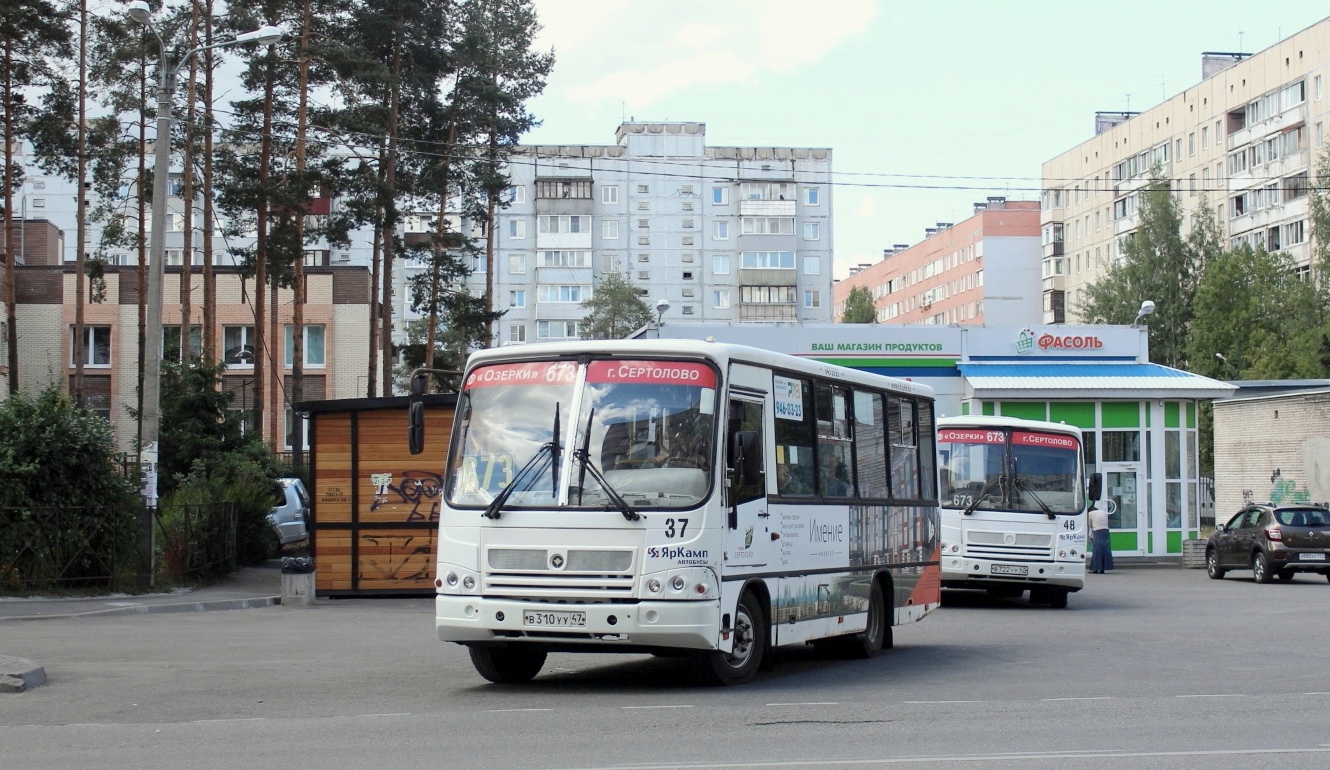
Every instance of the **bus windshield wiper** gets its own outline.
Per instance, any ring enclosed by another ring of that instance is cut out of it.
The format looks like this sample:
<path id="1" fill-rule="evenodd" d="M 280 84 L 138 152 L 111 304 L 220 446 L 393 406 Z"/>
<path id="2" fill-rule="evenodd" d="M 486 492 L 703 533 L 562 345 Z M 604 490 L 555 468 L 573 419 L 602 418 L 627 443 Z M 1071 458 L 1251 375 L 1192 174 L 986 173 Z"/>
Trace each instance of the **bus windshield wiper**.
<path id="1" fill-rule="evenodd" d="M 594 407 L 589 412 L 581 446 L 573 451 L 573 459 L 580 463 L 577 493 L 578 493 L 578 506 L 582 505 L 585 486 L 585 478 L 588 471 L 605 492 L 606 496 L 617 508 L 625 518 L 631 522 L 642 518 L 630 505 L 608 482 L 601 471 L 591 459 L 589 451 L 590 445 L 590 437 L 594 414 Z"/>
<path id="2" fill-rule="evenodd" d="M 533 456 L 514 476 L 512 481 L 492 500 L 483 513 L 486 518 L 498 520 L 504 506 L 512 495 L 542 459 L 546 459 L 553 467 L 554 479 L 552 490 L 558 490 L 557 476 L 559 451 L 558 434 L 560 424 L 559 413 L 559 406 L 556 402 L 554 422 L 554 432 L 551 441 L 541 445 Z M 533 477 L 543 471 L 545 464 L 541 464 Z"/>
<path id="3" fill-rule="evenodd" d="M 972 515 L 988 494 L 995 486 L 1002 486 L 1005 482 L 1005 477 L 999 474 L 993 481 L 986 483 L 975 498 L 962 512 L 966 516 Z"/>
<path id="4" fill-rule="evenodd" d="M 1050 519 L 1055 519 L 1057 514 L 1047 505 L 1018 474 L 1015 478 L 1014 485 L 1017 489 L 1027 494 L 1039 507 L 1046 516 Z"/>

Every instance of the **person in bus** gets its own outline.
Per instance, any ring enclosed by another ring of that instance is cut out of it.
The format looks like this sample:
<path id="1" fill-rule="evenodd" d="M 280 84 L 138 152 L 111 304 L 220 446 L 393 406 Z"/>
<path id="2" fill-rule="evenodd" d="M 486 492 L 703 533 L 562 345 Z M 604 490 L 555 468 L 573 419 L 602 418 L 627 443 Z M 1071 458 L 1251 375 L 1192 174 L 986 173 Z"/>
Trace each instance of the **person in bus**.
<path id="1" fill-rule="evenodd" d="M 1107 571 L 1114 569 L 1113 557 L 1111 552 L 1110 535 L 1107 513 L 1092 505 L 1088 513 L 1089 525 L 1091 532 L 1091 554 L 1090 572 L 1094 574 L 1103 574 Z"/>
<path id="2" fill-rule="evenodd" d="M 811 488 L 801 480 L 798 474 L 794 472 L 789 464 L 782 463 L 777 465 L 777 480 L 778 494 L 785 495 L 807 495 L 812 493 Z"/>

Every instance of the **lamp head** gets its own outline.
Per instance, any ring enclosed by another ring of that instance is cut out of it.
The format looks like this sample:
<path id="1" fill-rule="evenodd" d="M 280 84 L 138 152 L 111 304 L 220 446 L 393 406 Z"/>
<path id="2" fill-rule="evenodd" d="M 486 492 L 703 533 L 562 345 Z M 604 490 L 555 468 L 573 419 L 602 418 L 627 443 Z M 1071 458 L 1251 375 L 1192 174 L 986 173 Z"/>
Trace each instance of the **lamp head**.
<path id="1" fill-rule="evenodd" d="M 670 308 L 671 306 L 668 300 L 664 298 L 656 300 L 655 306 L 657 317 L 657 322 L 659 326 L 662 317 Z"/>
<path id="2" fill-rule="evenodd" d="M 125 9 L 128 16 L 136 23 L 143 25 L 147 25 L 151 18 L 151 9 L 147 2 L 143 0 L 134 0 L 127 4 Z"/>
<path id="3" fill-rule="evenodd" d="M 256 30 L 239 34 L 235 39 L 237 43 L 257 43 L 261 45 L 271 45 L 280 42 L 286 36 L 286 32 L 283 28 L 276 26 L 266 25 Z"/>
<path id="4" fill-rule="evenodd" d="M 1151 300 L 1148 299 L 1143 301 L 1138 312 L 1139 316 L 1149 315 L 1155 311 L 1155 303 Z"/>

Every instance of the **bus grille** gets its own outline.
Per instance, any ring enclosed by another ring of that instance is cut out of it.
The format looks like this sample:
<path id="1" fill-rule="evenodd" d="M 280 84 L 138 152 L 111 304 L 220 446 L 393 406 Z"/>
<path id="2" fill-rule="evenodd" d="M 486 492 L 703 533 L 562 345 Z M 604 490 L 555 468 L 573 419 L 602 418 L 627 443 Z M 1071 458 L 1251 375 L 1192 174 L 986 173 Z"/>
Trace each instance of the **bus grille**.
<path id="1" fill-rule="evenodd" d="M 971 531 L 966 532 L 965 555 L 976 558 L 1014 559 L 1032 561 L 1052 561 L 1052 537 L 1046 534 L 1030 533 L 1011 533 L 980 531 Z"/>
<path id="2" fill-rule="evenodd" d="M 567 549 L 494 547 L 487 550 L 487 570 L 484 576 L 484 587 L 486 595 L 502 595 L 535 598 L 561 598 L 580 596 L 598 600 L 633 597 L 635 589 L 634 551 L 627 549 Z"/>

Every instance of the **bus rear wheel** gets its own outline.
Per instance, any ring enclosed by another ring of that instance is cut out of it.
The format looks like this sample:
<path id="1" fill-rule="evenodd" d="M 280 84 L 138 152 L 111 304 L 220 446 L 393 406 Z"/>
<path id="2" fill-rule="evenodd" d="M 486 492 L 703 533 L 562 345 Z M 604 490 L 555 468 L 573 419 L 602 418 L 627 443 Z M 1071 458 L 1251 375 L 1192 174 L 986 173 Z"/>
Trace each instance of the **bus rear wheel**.
<path id="1" fill-rule="evenodd" d="M 887 613 L 884 595 L 881 583 L 875 580 L 871 586 L 867 611 L 866 628 L 863 632 L 813 641 L 814 650 L 821 656 L 865 659 L 874 658 L 884 648 L 890 649 L 893 645 L 891 624 Z"/>
<path id="2" fill-rule="evenodd" d="M 543 648 L 527 645 L 477 643 L 469 645 L 469 652 L 473 665 L 478 673 L 488 681 L 499 684 L 519 684 L 528 682 L 538 674 L 547 658 L 547 651 Z"/>
<path id="3" fill-rule="evenodd" d="M 746 592 L 740 598 L 732 625 L 733 647 L 731 653 L 717 650 L 698 653 L 693 656 L 693 666 L 698 677 L 704 684 L 722 686 L 741 684 L 754 678 L 762 664 L 766 652 L 767 640 L 767 627 L 761 605 L 752 593 Z"/>

